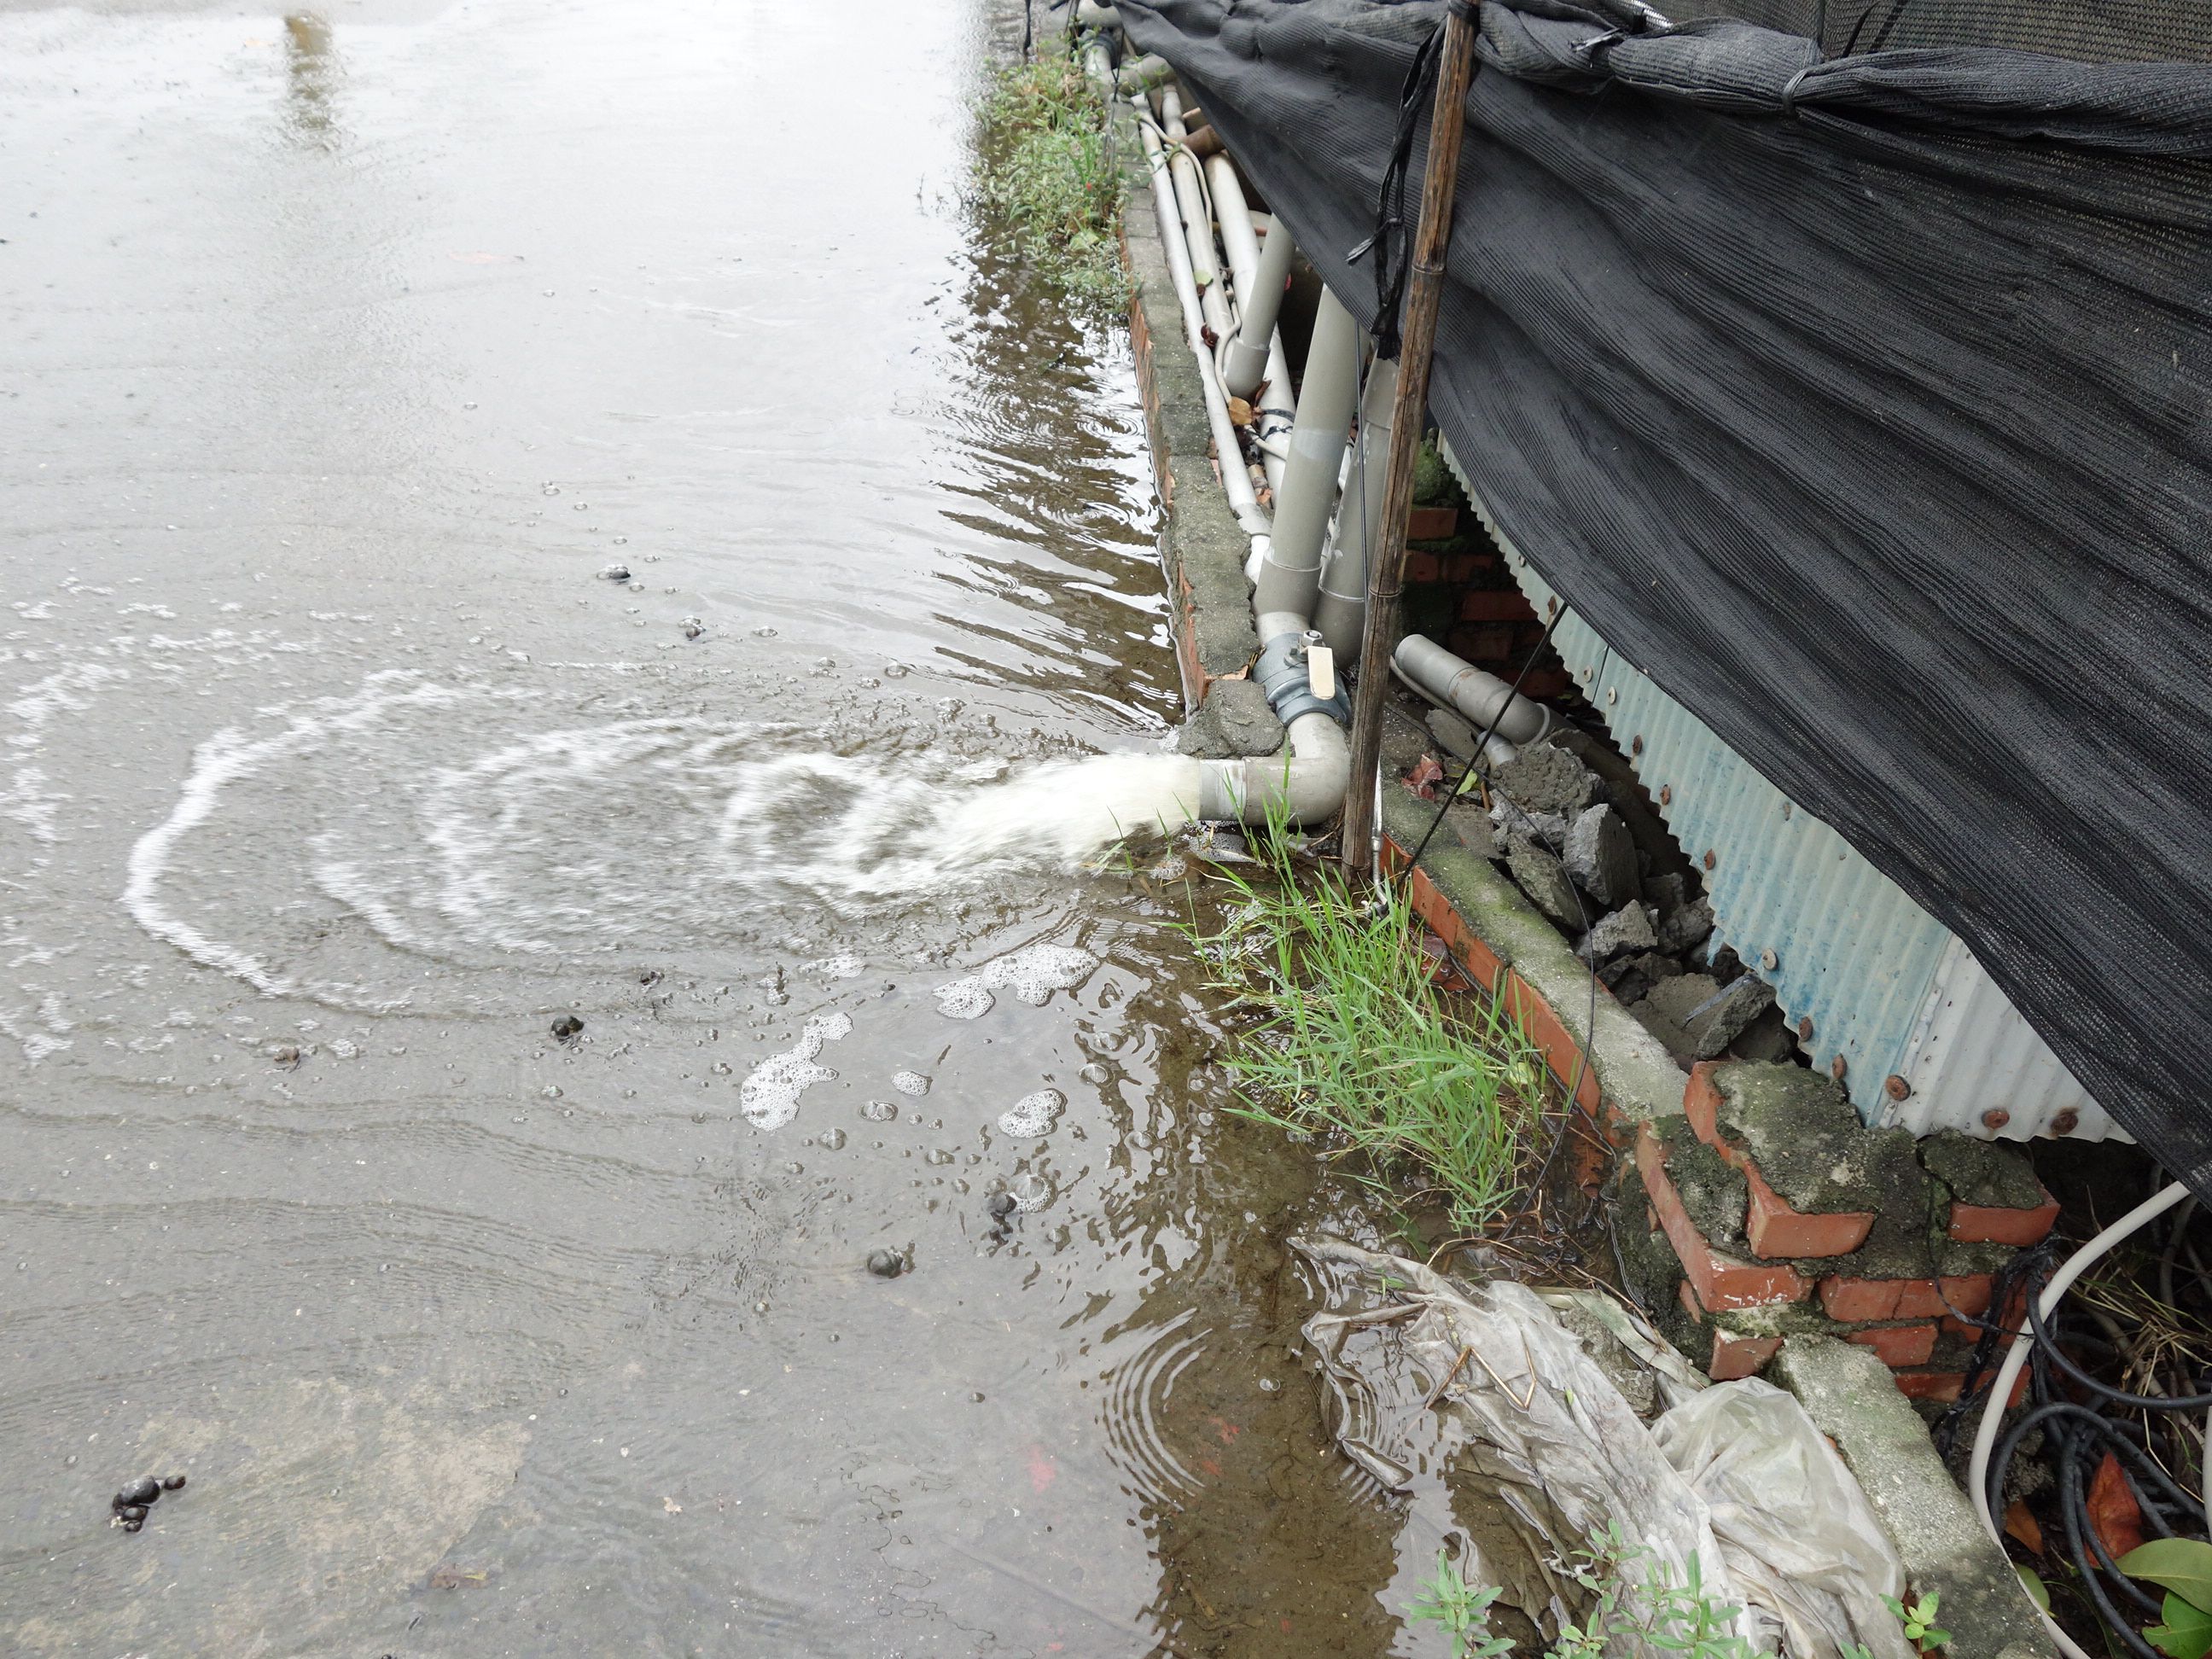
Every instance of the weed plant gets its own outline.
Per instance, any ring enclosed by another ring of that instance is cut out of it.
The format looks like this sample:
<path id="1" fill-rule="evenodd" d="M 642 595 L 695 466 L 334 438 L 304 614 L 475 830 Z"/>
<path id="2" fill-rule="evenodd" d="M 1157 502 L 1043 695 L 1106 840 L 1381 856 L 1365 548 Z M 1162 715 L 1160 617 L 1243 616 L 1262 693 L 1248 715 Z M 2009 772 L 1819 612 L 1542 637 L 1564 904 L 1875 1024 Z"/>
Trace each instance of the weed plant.
<path id="1" fill-rule="evenodd" d="M 1071 58 L 1055 54 L 1000 70 L 982 102 L 979 198 L 1016 257 L 1059 285 L 1071 300 L 1103 309 L 1117 309 L 1126 300 L 1117 228 L 1122 181 L 1106 146 L 1104 102 L 1098 88 Z"/>
<path id="2" fill-rule="evenodd" d="M 1455 1231 L 1471 1235 L 1504 1214 L 1518 1189 L 1526 1130 L 1534 1122 L 1544 1074 L 1539 1052 L 1515 1019 L 1486 996 L 1440 992 L 1407 912 L 1394 900 L 1368 901 L 1331 867 L 1302 868 L 1284 825 L 1254 833 L 1257 865 L 1219 872 L 1231 903 L 1219 932 L 1188 931 L 1214 978 L 1254 1018 L 1232 1041 L 1227 1061 L 1237 1090 L 1237 1114 L 1326 1144 L 1355 1177 L 1402 1198 L 1440 1199 Z"/>

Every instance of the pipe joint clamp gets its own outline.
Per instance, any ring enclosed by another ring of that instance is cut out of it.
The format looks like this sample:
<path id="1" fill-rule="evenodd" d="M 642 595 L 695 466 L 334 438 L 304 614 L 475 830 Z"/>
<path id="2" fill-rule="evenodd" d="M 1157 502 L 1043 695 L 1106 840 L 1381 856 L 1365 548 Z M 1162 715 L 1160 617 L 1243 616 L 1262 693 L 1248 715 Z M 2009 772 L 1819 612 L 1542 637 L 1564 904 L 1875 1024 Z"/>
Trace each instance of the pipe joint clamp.
<path id="1" fill-rule="evenodd" d="M 1308 660 L 1309 641 L 1318 636 L 1309 634 L 1285 633 L 1266 642 L 1252 672 L 1277 717 L 1286 726 L 1303 714 L 1323 713 L 1340 725 L 1349 726 L 1352 713 L 1342 690 L 1326 701 L 1316 695 L 1311 686 Z"/>

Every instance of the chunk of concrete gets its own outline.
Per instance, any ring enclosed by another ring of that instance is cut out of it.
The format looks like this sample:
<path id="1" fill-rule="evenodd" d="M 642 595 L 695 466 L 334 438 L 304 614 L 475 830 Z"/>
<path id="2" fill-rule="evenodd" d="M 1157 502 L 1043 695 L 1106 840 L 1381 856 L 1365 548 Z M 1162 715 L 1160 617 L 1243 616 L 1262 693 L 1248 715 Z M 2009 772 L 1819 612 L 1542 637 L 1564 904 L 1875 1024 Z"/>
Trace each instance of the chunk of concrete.
<path id="1" fill-rule="evenodd" d="M 1725 986 L 1708 974 L 1687 974 L 1662 981 L 1631 1011 L 1680 1060 L 1715 1059 L 1760 1013 L 1774 1003 L 1773 989 L 1749 974 Z"/>
<path id="2" fill-rule="evenodd" d="M 1704 898 L 1689 899 L 1670 913 L 1662 910 L 1657 932 L 1661 948 L 1679 955 L 1690 951 L 1711 935 L 1715 925 L 1714 912 Z"/>
<path id="3" fill-rule="evenodd" d="M 1688 878 L 1678 872 L 1648 876 L 1643 883 L 1643 897 L 1655 906 L 1662 919 L 1680 909 L 1692 897 Z"/>
<path id="4" fill-rule="evenodd" d="M 1558 849 L 1564 844 L 1569 821 L 1558 813 L 1532 812 L 1509 799 L 1500 798 L 1493 804 L 1489 816 L 1507 835 L 1525 835 L 1535 840 L 1547 850 Z"/>
<path id="5" fill-rule="evenodd" d="M 1609 805 L 1594 805 L 1576 816 L 1569 825 L 1562 847 L 1562 860 L 1571 878 L 1603 908 L 1610 910 L 1627 904 L 1638 895 L 1641 884 L 1636 847 L 1626 823 Z"/>
<path id="6" fill-rule="evenodd" d="M 1267 756 L 1279 751 L 1285 738 L 1285 726 L 1274 714 L 1259 684 L 1246 679 L 1219 679 L 1211 684 L 1203 702 L 1177 735 L 1176 750 L 1183 755 L 1214 758 Z"/>
<path id="7" fill-rule="evenodd" d="M 1825 1336 L 1791 1335 L 1766 1374 L 1797 1398 L 1816 1426 L 1832 1440 L 1856 1477 L 1903 1561 L 1908 1583 L 1914 1595 L 1937 1594 L 1942 1626 L 1953 1633 L 1946 1659 L 2039 1659 L 2056 1650 L 2005 1553 L 1984 1532 L 1967 1498 L 1945 1469 L 1923 1424 L 1872 1349 Z"/>
<path id="8" fill-rule="evenodd" d="M 1562 928 L 1579 930 L 1583 925 L 1582 903 L 1560 860 L 1525 835 L 1511 835 L 1508 840 L 1507 869 L 1515 882 L 1546 917 Z"/>
<path id="9" fill-rule="evenodd" d="M 1473 759 L 1477 751 L 1476 744 L 1479 733 L 1457 714 L 1449 710 L 1435 708 L 1425 715 L 1425 724 L 1440 745 L 1449 754 L 1463 763 Z"/>
<path id="10" fill-rule="evenodd" d="M 1641 903 L 1630 903 L 1599 920 L 1576 945 L 1577 954 L 1587 961 L 1601 963 L 1630 952 L 1649 952 L 1656 944 L 1650 918 Z"/>
<path id="11" fill-rule="evenodd" d="M 1595 775 L 1576 757 L 1546 742 L 1522 747 L 1514 759 L 1499 767 L 1492 775 L 1493 785 L 1528 811 L 1571 816 L 1581 812 L 1597 799 L 1601 787 Z"/>
<path id="12" fill-rule="evenodd" d="M 1782 1063 L 1791 1059 L 1797 1048 L 1796 1033 L 1779 1006 L 1770 1006 L 1747 1026 L 1730 1045 L 1730 1052 L 1740 1060 Z"/>
<path id="13" fill-rule="evenodd" d="M 1456 801 L 1446 809 L 1443 832 L 1451 834 L 1460 844 L 1485 860 L 1496 860 L 1505 855 L 1505 839 L 1490 817 L 1476 805 L 1466 801 Z"/>

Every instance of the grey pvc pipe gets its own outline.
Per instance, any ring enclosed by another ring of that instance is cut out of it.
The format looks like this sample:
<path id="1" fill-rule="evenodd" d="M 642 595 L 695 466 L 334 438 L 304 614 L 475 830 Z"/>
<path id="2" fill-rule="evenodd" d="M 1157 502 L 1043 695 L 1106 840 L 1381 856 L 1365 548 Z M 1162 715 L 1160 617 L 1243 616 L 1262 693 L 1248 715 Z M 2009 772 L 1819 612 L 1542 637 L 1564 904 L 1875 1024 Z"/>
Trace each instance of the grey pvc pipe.
<path id="1" fill-rule="evenodd" d="M 1131 63 L 1124 63 L 1116 73 L 1116 85 L 1123 94 L 1134 94 L 1167 81 L 1174 71 L 1167 60 L 1157 54 L 1148 54 Z"/>
<path id="2" fill-rule="evenodd" d="M 1285 752 L 1272 757 L 1200 761 L 1200 817 L 1233 820 L 1257 825 L 1278 811 L 1292 824 L 1310 824 L 1332 816 L 1342 806 L 1349 776 L 1349 751 L 1346 731 L 1326 714 L 1308 713 L 1291 721 Z"/>
<path id="3" fill-rule="evenodd" d="M 1408 634 L 1400 641 L 1393 663 L 1401 678 L 1423 695 L 1456 711 L 1480 731 L 1495 725 L 1496 734 L 1517 745 L 1537 742 L 1552 729 L 1555 718 L 1544 705 L 1514 694 L 1510 684 L 1476 667 L 1421 635 Z"/>
<path id="4" fill-rule="evenodd" d="M 1324 288 L 1298 400 L 1282 486 L 1277 495 L 1271 547 L 1260 571 L 1255 604 L 1259 613 L 1291 612 L 1302 618 L 1311 617 L 1319 586 L 1323 543 L 1342 462 L 1358 382 L 1358 330 L 1349 312 Z"/>
<path id="5" fill-rule="evenodd" d="M 1270 528 L 1267 514 L 1260 507 L 1205 338 L 1202 308 L 1191 270 L 1188 246 L 1162 142 L 1149 120 L 1139 119 L 1139 134 L 1146 151 L 1158 229 L 1186 325 L 1186 343 L 1199 360 L 1200 384 L 1225 495 L 1241 526 L 1250 535 L 1265 535 Z"/>
<path id="6" fill-rule="evenodd" d="M 1076 21 L 1079 27 L 1109 28 L 1120 27 L 1121 20 L 1118 10 L 1111 4 L 1101 3 L 1101 0 L 1079 0 L 1075 13 Z"/>
<path id="7" fill-rule="evenodd" d="M 1264 378 L 1269 378 L 1268 353 L 1261 343 L 1277 338 L 1277 322 L 1295 248 L 1279 216 L 1261 247 L 1255 272 L 1249 284 L 1239 276 L 1239 298 L 1243 311 L 1238 333 L 1226 350 L 1224 380 L 1231 395 L 1249 398 Z"/>
<path id="8" fill-rule="evenodd" d="M 1253 314 L 1263 258 L 1248 203 L 1234 165 L 1225 155 L 1216 155 L 1206 161 L 1206 172 L 1234 288 L 1240 321 L 1227 337 L 1224 379 L 1228 393 L 1254 401 L 1254 429 L 1270 487 L 1280 493 L 1294 413 L 1286 357 L 1273 316 L 1279 303 L 1281 285 L 1279 282 L 1267 322 L 1261 379 L 1241 391 L 1228 384 L 1228 369 L 1247 329 L 1260 325 Z M 1278 232 L 1287 245 L 1287 232 Z"/>
<path id="9" fill-rule="evenodd" d="M 1360 407 L 1358 440 L 1352 447 L 1352 463 L 1335 521 L 1335 532 L 1325 562 L 1313 619 L 1342 666 L 1356 662 L 1362 647 L 1366 610 L 1369 561 L 1381 529 L 1400 364 L 1395 360 L 1376 359 L 1370 366 Z"/>

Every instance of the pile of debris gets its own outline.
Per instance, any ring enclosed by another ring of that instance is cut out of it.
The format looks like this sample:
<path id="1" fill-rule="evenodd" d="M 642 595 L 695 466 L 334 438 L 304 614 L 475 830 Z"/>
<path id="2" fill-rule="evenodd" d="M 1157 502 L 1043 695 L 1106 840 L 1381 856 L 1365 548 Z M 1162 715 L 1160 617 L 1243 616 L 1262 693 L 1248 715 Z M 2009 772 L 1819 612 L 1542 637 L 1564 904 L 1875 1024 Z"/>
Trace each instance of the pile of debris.
<path id="1" fill-rule="evenodd" d="M 1461 843 L 1499 864 L 1540 912 L 1568 935 L 1610 992 L 1685 1065 L 1727 1054 L 1743 1059 L 1780 1060 L 1796 1056 L 1796 1046 L 1770 987 L 1724 946 L 1706 955 L 1716 921 L 1697 872 L 1640 793 L 1633 775 L 1619 757 L 1582 732 L 1563 728 L 1488 772 L 1488 814 L 1465 800 L 1449 807 L 1445 821 Z M 1426 728 L 1444 750 L 1463 762 L 1474 753 L 1478 735 L 1449 710 L 1427 710 Z"/>

